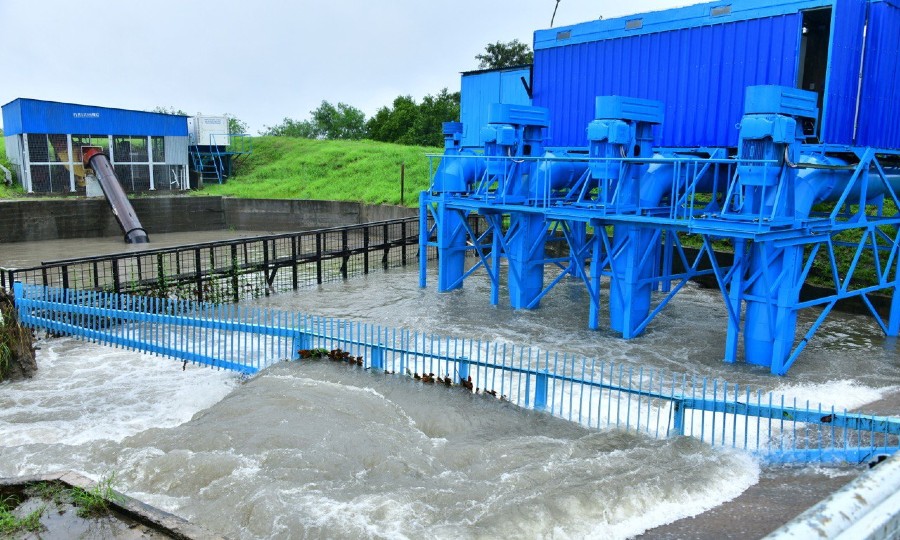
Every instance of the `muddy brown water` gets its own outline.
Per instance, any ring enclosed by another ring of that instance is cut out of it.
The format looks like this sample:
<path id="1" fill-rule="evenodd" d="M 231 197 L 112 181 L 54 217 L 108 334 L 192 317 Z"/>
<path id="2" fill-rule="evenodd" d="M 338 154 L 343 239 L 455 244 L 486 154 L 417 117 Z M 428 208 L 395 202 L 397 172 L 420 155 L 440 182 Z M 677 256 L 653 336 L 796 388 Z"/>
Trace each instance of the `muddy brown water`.
<path id="1" fill-rule="evenodd" d="M 149 356 L 59 337 L 40 343 L 38 376 L 34 380 L 0 385 L 0 477 L 72 468 L 95 478 L 116 471 L 121 491 L 221 533 L 239 538 L 342 537 L 412 538 L 553 537 L 625 538 L 650 530 L 649 538 L 704 537 L 727 520 L 800 500 L 795 491 L 769 489 L 778 485 L 808 485 L 803 505 L 856 475 L 861 469 L 769 469 L 738 451 L 713 449 L 688 438 L 658 440 L 612 430 L 599 432 L 483 397 L 326 363 L 280 363 L 246 382 L 231 374 Z M 718 292 L 687 286 L 640 338 L 624 341 L 607 331 L 587 331 L 587 298 L 577 281 L 565 282 L 548 296 L 539 310 L 528 312 L 489 306 L 487 279 L 475 276 L 462 291 L 438 295 L 433 287 L 418 289 L 415 269 L 409 268 L 259 299 L 257 304 L 449 335 L 537 346 L 550 350 L 704 376 L 816 401 L 824 398 L 840 407 L 854 408 L 892 396 L 900 384 L 896 343 L 883 337 L 871 321 L 857 315 L 833 314 L 786 378 L 772 378 L 763 368 L 721 362 L 726 315 Z M 746 519 L 745 538 L 768 533 Z M 700 514 L 713 521 L 691 523 L 688 517 Z M 652 529 L 671 522 L 676 529 Z M 809 324 L 814 313 L 800 318 Z"/>

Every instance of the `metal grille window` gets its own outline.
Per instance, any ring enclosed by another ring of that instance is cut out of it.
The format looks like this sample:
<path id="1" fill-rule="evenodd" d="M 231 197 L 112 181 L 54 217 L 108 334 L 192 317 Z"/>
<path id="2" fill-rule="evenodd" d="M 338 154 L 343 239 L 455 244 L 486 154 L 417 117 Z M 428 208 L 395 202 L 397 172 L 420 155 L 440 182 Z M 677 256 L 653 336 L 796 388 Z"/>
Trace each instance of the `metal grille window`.
<path id="1" fill-rule="evenodd" d="M 25 134 L 23 139 L 27 144 L 27 161 L 22 169 L 27 172 L 30 192 L 42 193 L 85 192 L 85 172 L 82 163 L 84 146 L 99 147 L 110 159 L 121 185 L 126 191 L 139 192 L 154 190 L 180 190 L 186 187 L 184 172 L 185 164 L 178 161 L 177 152 L 174 156 L 175 163 L 166 161 L 166 137 L 157 136 L 77 134 L 72 135 L 58 134 Z"/>
<path id="2" fill-rule="evenodd" d="M 61 193 L 70 191 L 70 175 L 66 165 L 34 164 L 30 166 L 31 181 L 34 191 L 56 193 Z"/>
<path id="3" fill-rule="evenodd" d="M 148 141 L 146 137 L 122 136 L 115 136 L 113 139 L 114 151 L 114 159 L 116 163 L 149 163 Z"/>
<path id="4" fill-rule="evenodd" d="M 181 189 L 182 175 L 182 167 L 175 165 L 164 165 L 154 164 L 153 169 L 155 189 L 160 190 L 177 190 Z"/>
<path id="5" fill-rule="evenodd" d="M 34 163 L 39 162 L 45 163 L 50 161 L 50 147 L 47 135 L 41 134 L 30 134 L 28 137 L 28 152 L 30 161 Z"/>
<path id="6" fill-rule="evenodd" d="M 28 146 L 28 170 L 33 191 L 43 192 L 62 193 L 72 191 L 74 179 L 72 175 L 72 164 L 70 158 L 70 149 L 67 135 L 55 134 L 31 134 L 27 136 Z"/>
<path id="7" fill-rule="evenodd" d="M 82 153 L 83 147 L 88 146 L 93 146 L 102 148 L 103 152 L 108 154 L 109 150 L 109 137 L 105 135 L 100 136 L 96 135 L 72 135 L 72 144 L 74 157 L 74 161 L 81 162 L 83 154 Z"/>
<path id="8" fill-rule="evenodd" d="M 165 138 L 160 136 L 151 138 L 152 150 L 152 161 L 155 163 L 161 163 L 165 162 Z"/>

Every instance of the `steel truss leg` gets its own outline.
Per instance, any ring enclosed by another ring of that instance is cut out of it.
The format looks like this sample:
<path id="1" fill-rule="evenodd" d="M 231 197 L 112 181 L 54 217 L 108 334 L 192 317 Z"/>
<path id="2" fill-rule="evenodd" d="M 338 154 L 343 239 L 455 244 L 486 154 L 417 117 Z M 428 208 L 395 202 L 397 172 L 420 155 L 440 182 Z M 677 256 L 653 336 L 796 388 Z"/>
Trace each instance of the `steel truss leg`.
<path id="1" fill-rule="evenodd" d="M 589 281 L 591 289 L 591 300 L 589 308 L 589 328 L 595 330 L 599 328 L 599 315 L 601 295 L 601 277 L 604 269 L 607 265 L 607 260 L 604 255 L 610 250 L 609 241 L 603 226 L 599 224 L 595 224 L 595 230 L 593 236 L 593 242 L 591 260 L 589 270 Z"/>
<path id="2" fill-rule="evenodd" d="M 898 284 L 893 289 L 893 296 L 889 316 L 887 328 L 887 335 L 897 337 L 900 333 L 900 251 L 896 247 L 896 242 L 900 240 L 900 230 L 898 230 L 895 242 L 895 249 L 894 253 L 896 258 L 894 262 L 893 277 Z M 886 275 L 890 276 L 891 272 L 889 265 L 886 271 Z"/>
<path id="3" fill-rule="evenodd" d="M 461 211 L 447 208 L 443 195 L 440 197 L 435 216 L 437 228 L 438 270 L 438 292 L 445 292 L 462 287 L 462 280 L 465 273 L 466 238 L 465 217 Z"/>
<path id="4" fill-rule="evenodd" d="M 574 254 L 570 258 L 570 264 L 574 266 L 575 270 L 571 276 L 584 279 L 586 276 L 586 270 L 584 265 L 580 260 L 578 254 L 582 253 L 588 241 L 585 222 L 571 221 L 568 222 L 570 230 L 570 252 Z"/>
<path id="5" fill-rule="evenodd" d="M 749 292 L 744 327 L 744 345 L 746 362 L 757 365 L 769 366 L 772 373 L 782 375 L 787 361 L 792 350 L 797 321 L 797 305 L 799 298 L 799 288 L 796 283 L 803 270 L 803 248 L 799 246 L 776 248 L 761 242 L 754 245 L 750 265 L 751 278 L 748 284 Z"/>
<path id="6" fill-rule="evenodd" d="M 619 226 L 615 228 L 611 258 L 612 273 L 610 295 L 610 307 L 611 329 L 622 333 L 625 339 L 635 338 L 637 326 L 645 320 L 649 314 L 652 289 L 652 279 L 656 274 L 653 264 L 658 261 L 659 242 L 658 230 L 627 226 Z"/>
<path id="7" fill-rule="evenodd" d="M 428 228 L 428 218 L 429 208 L 431 204 L 429 194 L 424 191 L 420 193 L 419 202 L 419 287 L 424 288 L 427 284 L 428 250 L 428 242 L 430 235 L 430 231 Z"/>
<path id="8" fill-rule="evenodd" d="M 544 256 L 546 237 L 546 222 L 543 214 L 513 213 L 510 217 L 511 228 L 516 230 L 508 242 L 509 286 L 511 306 L 516 309 L 527 308 L 537 308 L 537 304 L 531 304 L 543 290 Z"/>

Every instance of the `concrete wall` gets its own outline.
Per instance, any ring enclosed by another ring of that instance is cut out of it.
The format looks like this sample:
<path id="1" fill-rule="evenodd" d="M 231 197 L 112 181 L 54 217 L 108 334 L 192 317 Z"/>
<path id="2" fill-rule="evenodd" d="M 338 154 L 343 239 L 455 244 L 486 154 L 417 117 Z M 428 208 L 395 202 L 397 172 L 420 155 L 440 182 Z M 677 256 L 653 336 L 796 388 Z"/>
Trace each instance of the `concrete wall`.
<path id="1" fill-rule="evenodd" d="M 372 206 L 351 202 L 321 201 L 233 199 L 218 197 L 159 196 L 135 198 L 131 202 L 141 223 L 150 236 L 161 233 L 227 229 L 285 232 L 339 226 L 417 216 L 417 209 L 387 206 Z M 122 233 L 105 199 L 29 199 L 0 201 L 0 243 L 112 236 L 120 236 Z"/>
<path id="2" fill-rule="evenodd" d="M 227 227 L 239 230 L 278 231 L 291 231 L 342 226 L 417 216 L 417 210 L 403 207 L 366 205 L 354 202 L 303 200 L 233 199 L 222 199 Z"/>
<path id="3" fill-rule="evenodd" d="M 58 199 L 52 200 L 30 199 L 28 200 L 0 201 L 0 243 L 78 238 L 86 238 L 123 235 L 106 199 Z M 130 200 L 143 226 L 150 234 L 157 233 L 199 230 L 218 230 L 226 227 L 220 197 L 149 197 Z"/>

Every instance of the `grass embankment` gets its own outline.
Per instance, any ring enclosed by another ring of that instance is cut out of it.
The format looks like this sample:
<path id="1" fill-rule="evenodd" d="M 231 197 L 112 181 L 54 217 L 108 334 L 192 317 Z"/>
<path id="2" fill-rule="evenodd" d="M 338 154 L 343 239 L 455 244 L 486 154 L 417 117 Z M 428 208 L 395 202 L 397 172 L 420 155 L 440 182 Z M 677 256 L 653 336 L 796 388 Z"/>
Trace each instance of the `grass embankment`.
<path id="1" fill-rule="evenodd" d="M 429 186 L 429 161 L 425 153 L 441 153 L 442 149 L 399 145 L 369 141 L 332 141 L 279 137 L 254 137 L 253 142 L 253 154 L 238 159 L 233 176 L 224 184 L 206 184 L 198 194 L 230 196 L 244 198 L 307 199 L 356 201 L 374 204 L 400 204 L 400 178 L 401 164 L 405 162 L 405 206 L 418 206 L 418 193 Z"/>

